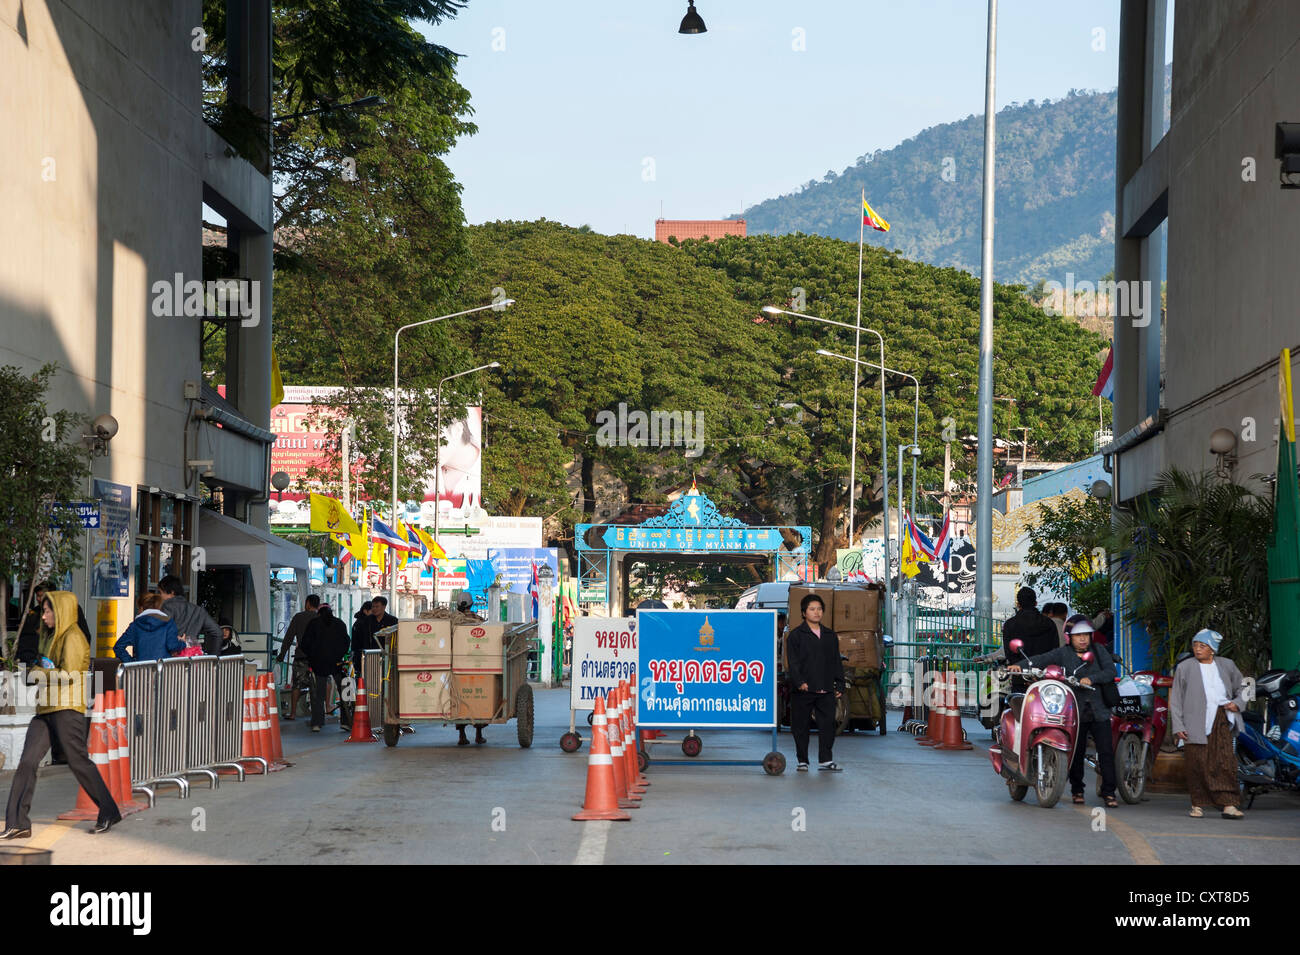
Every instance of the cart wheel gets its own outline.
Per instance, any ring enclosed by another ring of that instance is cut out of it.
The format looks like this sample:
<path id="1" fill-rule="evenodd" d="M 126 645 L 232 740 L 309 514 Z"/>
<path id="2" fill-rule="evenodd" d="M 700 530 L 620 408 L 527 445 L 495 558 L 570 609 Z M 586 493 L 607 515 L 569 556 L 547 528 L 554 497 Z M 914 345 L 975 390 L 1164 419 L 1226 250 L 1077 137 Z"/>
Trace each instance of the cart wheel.
<path id="1" fill-rule="evenodd" d="M 699 755 L 702 750 L 702 739 L 698 736 L 688 736 L 682 739 L 681 747 L 684 754 L 689 757 L 695 757 Z"/>
<path id="2" fill-rule="evenodd" d="M 589 725 L 593 725 L 594 717 L 594 711 L 590 711 L 592 712 L 588 712 L 586 719 Z"/>
<path id="3" fill-rule="evenodd" d="M 387 747 L 396 747 L 401 734 L 399 725 L 386 723 L 383 726 L 383 739 Z"/>
<path id="4" fill-rule="evenodd" d="M 516 695 L 515 708 L 518 741 L 520 746 L 524 748 L 530 747 L 533 739 L 534 729 L 534 718 L 533 693 L 531 687 L 526 683 L 521 685 Z"/>
<path id="5" fill-rule="evenodd" d="M 578 751 L 581 746 L 581 738 L 575 733 L 565 733 L 560 740 L 560 748 L 566 753 L 573 753 Z"/>
<path id="6" fill-rule="evenodd" d="M 769 775 L 778 776 L 782 774 L 786 767 L 786 758 L 780 752 L 774 751 L 767 754 L 764 758 L 762 763 L 764 771 Z"/>
<path id="7" fill-rule="evenodd" d="M 643 749 L 637 753 L 639 771 L 644 772 L 648 767 L 650 763 L 650 758 L 648 752 Z"/>

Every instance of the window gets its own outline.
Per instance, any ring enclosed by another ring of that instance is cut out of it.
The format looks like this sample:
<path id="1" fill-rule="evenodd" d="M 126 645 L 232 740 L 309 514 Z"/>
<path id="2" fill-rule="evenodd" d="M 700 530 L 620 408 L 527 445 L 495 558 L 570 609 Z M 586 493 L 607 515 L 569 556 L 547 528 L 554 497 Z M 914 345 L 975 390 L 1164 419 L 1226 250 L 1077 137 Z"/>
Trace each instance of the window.
<path id="1" fill-rule="evenodd" d="M 152 492 L 147 488 L 139 488 L 137 531 L 135 546 L 137 575 L 136 580 L 136 597 L 156 588 L 158 582 L 163 576 L 174 574 L 186 582 L 187 590 L 192 593 L 193 581 L 191 562 L 196 520 L 195 502 L 164 493 Z"/>

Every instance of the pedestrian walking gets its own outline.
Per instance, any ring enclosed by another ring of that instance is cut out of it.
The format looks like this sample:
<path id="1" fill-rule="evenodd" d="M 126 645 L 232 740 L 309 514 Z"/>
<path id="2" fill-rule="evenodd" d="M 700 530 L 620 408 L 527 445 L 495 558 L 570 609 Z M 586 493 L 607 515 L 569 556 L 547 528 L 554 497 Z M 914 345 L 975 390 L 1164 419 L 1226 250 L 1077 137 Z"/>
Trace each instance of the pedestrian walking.
<path id="1" fill-rule="evenodd" d="M 308 626 L 316 617 L 320 603 L 320 596 L 312 594 L 306 598 L 303 609 L 294 615 L 285 634 L 276 660 L 284 664 L 290 650 L 298 645 Z M 297 716 L 299 700 L 303 689 L 309 685 L 310 678 L 308 665 L 301 653 L 295 653 L 291 679 L 290 704 L 288 713 L 280 718 L 292 722 Z"/>
<path id="2" fill-rule="evenodd" d="M 313 680 L 311 698 L 311 732 L 320 732 L 325 718 L 325 702 L 331 678 L 339 695 L 340 727 L 346 731 L 351 731 L 351 708 L 343 698 L 345 673 L 342 662 L 349 649 L 349 637 L 345 623 L 335 617 L 329 605 L 321 605 L 315 617 L 309 624 L 300 642 L 299 653 L 310 666 Z"/>
<path id="3" fill-rule="evenodd" d="M 791 730 L 795 740 L 798 771 L 807 771 L 809 766 L 809 744 L 811 715 L 816 713 L 819 736 L 819 770 L 838 772 L 842 768 L 833 761 L 833 746 L 836 728 L 836 702 L 845 689 L 845 678 L 837 634 L 832 629 L 822 625 L 825 604 L 817 594 L 808 594 L 801 600 L 800 609 L 804 621 L 787 636 L 787 678 L 791 691 Z"/>
<path id="4" fill-rule="evenodd" d="M 35 789 L 37 767 L 49 749 L 52 739 L 60 740 L 73 776 L 98 808 L 97 821 L 90 831 L 97 834 L 108 832 L 121 818 L 120 812 L 106 784 L 87 753 L 86 686 L 85 676 L 90 664 L 90 646 L 78 625 L 78 606 L 75 594 L 55 590 L 47 593 L 43 601 L 38 650 L 45 683 L 38 695 L 37 713 L 28 727 L 23 752 L 12 783 L 6 807 L 5 830 L 0 836 L 4 840 L 28 838 L 32 833 L 29 813 Z"/>
<path id="5" fill-rule="evenodd" d="M 359 621 L 352 631 L 352 644 L 351 648 L 353 667 L 356 672 L 360 674 L 366 650 L 382 648 L 374 634 L 380 630 L 397 624 L 397 618 L 387 612 L 387 598 L 381 595 L 372 597 L 368 614 Z"/>
<path id="6" fill-rule="evenodd" d="M 161 610 L 163 599 L 159 593 L 152 592 L 144 595 L 140 601 L 140 612 L 115 644 L 113 649 L 116 659 L 122 662 L 139 662 L 165 659 L 178 654 L 185 648 L 185 643 L 181 640 L 175 622 Z"/>
<path id="7" fill-rule="evenodd" d="M 158 591 L 165 598 L 161 608 L 175 623 L 182 639 L 192 646 L 201 646 L 207 655 L 218 656 L 222 643 L 222 634 L 219 626 L 203 608 L 185 599 L 183 582 L 176 575 L 166 575 L 158 583 Z"/>
<path id="8" fill-rule="evenodd" d="M 1043 668 L 1054 664 L 1062 667 L 1067 675 L 1074 675 L 1082 685 L 1096 688 L 1075 693 L 1079 714 L 1078 728 L 1069 776 L 1073 804 L 1084 804 L 1084 761 L 1089 733 L 1094 741 L 1098 766 L 1102 776 L 1099 794 L 1107 808 L 1118 808 L 1110 710 L 1102 698 L 1101 685 L 1114 683 L 1118 672 L 1107 649 L 1093 640 L 1093 625 L 1086 615 L 1076 614 L 1065 624 L 1070 644 L 1032 657 L 1025 666 Z M 1009 672 L 1019 673 L 1020 665 L 1008 666 Z M 1083 660 L 1084 653 L 1092 653 L 1091 660 Z"/>
<path id="9" fill-rule="evenodd" d="M 1224 818 L 1243 819 L 1233 739 L 1243 728 L 1241 713 L 1246 704 L 1243 675 L 1233 661 L 1217 654 L 1222 638 L 1217 631 L 1202 629 L 1192 639 L 1192 656 L 1177 665 L 1169 697 L 1173 733 L 1184 745 L 1186 777 L 1191 802 L 1190 817 L 1202 818 L 1205 806 L 1219 807 Z"/>
<path id="10" fill-rule="evenodd" d="M 1066 604 L 1058 602 L 1044 604 L 1043 614 L 1049 618 L 1057 628 L 1058 646 L 1064 646 L 1069 642 L 1064 631 L 1068 615 L 1068 608 Z"/>

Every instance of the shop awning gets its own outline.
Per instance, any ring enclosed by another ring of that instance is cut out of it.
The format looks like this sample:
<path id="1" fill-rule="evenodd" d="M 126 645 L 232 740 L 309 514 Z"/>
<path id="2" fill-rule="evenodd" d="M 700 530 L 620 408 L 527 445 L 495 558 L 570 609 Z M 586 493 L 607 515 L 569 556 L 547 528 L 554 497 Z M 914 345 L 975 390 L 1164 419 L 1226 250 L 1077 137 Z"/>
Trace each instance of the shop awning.
<path id="1" fill-rule="evenodd" d="M 198 545 L 203 548 L 207 568 L 249 566 L 255 596 L 258 618 L 257 626 L 265 628 L 270 624 L 270 571 L 272 567 L 287 567 L 299 570 L 300 589 L 309 578 L 309 556 L 307 550 L 266 531 L 225 516 L 206 508 L 200 508 Z"/>

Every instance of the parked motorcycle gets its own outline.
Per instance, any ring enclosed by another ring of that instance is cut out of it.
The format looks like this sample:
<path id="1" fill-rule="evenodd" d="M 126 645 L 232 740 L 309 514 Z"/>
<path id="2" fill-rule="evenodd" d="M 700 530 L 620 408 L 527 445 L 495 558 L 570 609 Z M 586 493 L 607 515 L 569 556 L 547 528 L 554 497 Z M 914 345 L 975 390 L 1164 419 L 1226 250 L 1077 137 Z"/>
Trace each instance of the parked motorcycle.
<path id="1" fill-rule="evenodd" d="M 1120 690 L 1120 704 L 1112 709 L 1111 726 L 1118 795 L 1128 804 L 1137 804 L 1143 796 L 1158 753 L 1166 735 L 1169 717 L 1167 700 L 1156 693 L 1156 689 L 1172 686 L 1172 678 L 1152 671 L 1144 671 L 1116 680 Z M 1084 759 L 1096 771 L 1098 762 L 1095 752 L 1090 752 Z M 1114 656 L 1117 666 L 1122 666 L 1122 658 Z"/>
<path id="2" fill-rule="evenodd" d="M 1082 684 L 1059 665 L 1043 668 L 1023 667 L 1019 674 L 1033 681 L 1025 693 L 1010 695 L 1007 710 L 1002 714 L 998 743 L 989 749 L 989 756 L 995 770 L 1006 782 L 1011 798 L 1020 802 L 1033 787 L 1039 804 L 1043 809 L 1055 806 L 1064 791 L 1077 739 L 1078 723 L 1078 705 L 1073 692 L 1078 689 L 1093 690 L 1092 686 Z M 1013 653 L 1022 653 L 1023 641 L 1013 639 L 1007 647 Z M 1082 656 L 1085 661 L 1093 659 L 1090 651 Z"/>
<path id="3" fill-rule="evenodd" d="M 1247 799 L 1246 809 L 1250 808 L 1257 795 L 1270 791 L 1300 791 L 1300 700 L 1290 692 L 1300 683 L 1300 671 L 1270 670 L 1258 678 L 1255 684 L 1256 695 L 1266 699 L 1265 714 L 1243 711 L 1244 728 L 1237 738 L 1238 776 Z"/>

